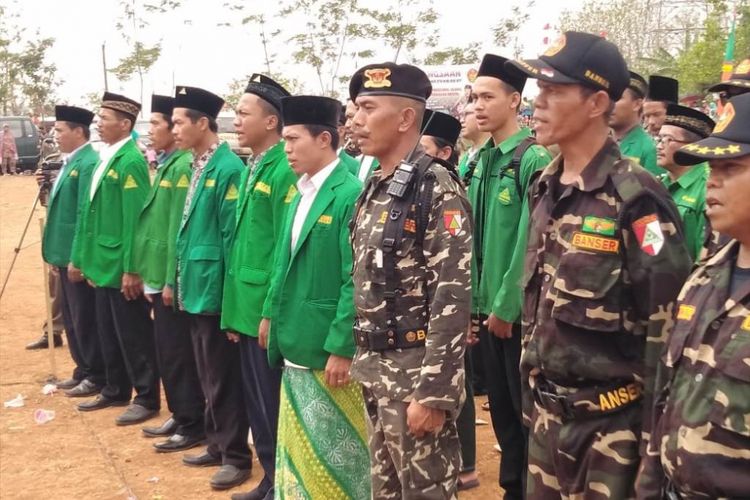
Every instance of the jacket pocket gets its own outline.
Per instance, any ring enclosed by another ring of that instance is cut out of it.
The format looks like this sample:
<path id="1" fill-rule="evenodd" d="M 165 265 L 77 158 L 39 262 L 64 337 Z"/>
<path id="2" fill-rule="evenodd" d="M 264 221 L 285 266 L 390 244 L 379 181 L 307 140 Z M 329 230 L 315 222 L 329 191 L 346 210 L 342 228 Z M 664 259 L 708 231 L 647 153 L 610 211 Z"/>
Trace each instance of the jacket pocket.
<path id="1" fill-rule="evenodd" d="M 122 243 L 121 239 L 112 236 L 104 235 L 98 235 L 97 238 L 97 243 L 102 246 L 109 248 L 116 248 L 121 247 Z"/>
<path id="2" fill-rule="evenodd" d="M 266 284 L 269 280 L 270 272 L 258 269 L 255 269 L 247 267 L 242 267 L 239 271 L 238 276 L 239 280 L 245 283 L 257 285 L 262 285 Z"/>
<path id="3" fill-rule="evenodd" d="M 552 318 L 583 329 L 607 332 L 619 332 L 622 327 L 621 285 L 620 280 L 622 268 L 619 255 L 615 254 L 610 255 L 591 252 L 570 252 L 562 255 L 553 284 L 555 291 L 554 305 L 551 314 Z"/>
<path id="4" fill-rule="evenodd" d="M 196 246 L 190 250 L 189 260 L 202 261 L 219 261 L 221 257 L 221 251 L 220 247 L 216 246 Z"/>
<path id="5" fill-rule="evenodd" d="M 750 420 L 748 416 L 750 412 L 750 363 L 750 332 L 738 329 L 717 358 L 717 370 L 722 374 L 716 386 L 716 391 L 709 416 L 709 420 L 715 425 L 731 432 L 739 434 L 750 440 Z"/>

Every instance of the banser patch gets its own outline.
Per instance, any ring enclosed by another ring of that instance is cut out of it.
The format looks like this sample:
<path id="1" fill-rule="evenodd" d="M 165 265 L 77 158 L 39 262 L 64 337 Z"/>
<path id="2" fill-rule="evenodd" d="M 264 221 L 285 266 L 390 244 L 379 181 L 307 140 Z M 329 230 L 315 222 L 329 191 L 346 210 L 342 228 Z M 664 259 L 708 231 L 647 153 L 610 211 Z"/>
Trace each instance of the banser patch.
<path id="1" fill-rule="evenodd" d="M 364 88 L 386 88 L 391 87 L 392 84 L 389 78 L 391 74 L 391 70 L 387 68 L 373 68 L 371 69 L 365 70 L 364 75 L 368 80 L 364 83 Z"/>
<path id="2" fill-rule="evenodd" d="M 447 210 L 443 212 L 444 222 L 444 226 L 445 228 L 451 236 L 457 236 L 461 231 L 464 216 L 460 210 Z"/>
<path id="3" fill-rule="evenodd" d="M 620 243 L 618 239 L 591 235 L 581 232 L 575 232 L 572 239 L 572 245 L 578 248 L 608 253 L 618 253 Z"/>
<path id="4" fill-rule="evenodd" d="M 599 394 L 599 406 L 602 411 L 609 410 L 613 410 L 640 399 L 642 393 L 640 387 L 635 384 L 627 384 L 626 386 L 620 387 L 610 391 L 603 392 Z"/>
<path id="5" fill-rule="evenodd" d="M 656 257 L 664 245 L 665 239 L 661 229 L 660 222 L 656 214 L 650 214 L 635 221 L 632 225 L 633 230 L 642 250 L 647 254 Z"/>
<path id="6" fill-rule="evenodd" d="M 586 233 L 600 234 L 606 236 L 615 236 L 615 227 L 616 225 L 614 219 L 594 216 L 585 216 L 582 227 L 582 231 Z"/>

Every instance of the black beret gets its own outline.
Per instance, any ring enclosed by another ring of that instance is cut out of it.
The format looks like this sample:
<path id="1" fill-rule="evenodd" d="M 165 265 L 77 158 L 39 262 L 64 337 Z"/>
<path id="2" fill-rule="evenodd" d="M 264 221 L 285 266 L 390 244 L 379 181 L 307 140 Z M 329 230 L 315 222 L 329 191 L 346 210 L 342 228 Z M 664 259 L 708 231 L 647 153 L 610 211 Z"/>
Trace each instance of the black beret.
<path id="1" fill-rule="evenodd" d="M 630 79 L 628 87 L 630 89 L 636 93 L 639 98 L 645 98 L 648 93 L 648 84 L 644 77 L 630 70 Z"/>
<path id="2" fill-rule="evenodd" d="M 426 74 L 416 66 L 388 62 L 380 64 L 371 64 L 357 70 L 350 81 L 349 89 L 350 99 L 355 100 L 358 95 L 389 95 L 409 98 L 422 102 L 426 102 L 432 92 L 432 86 Z"/>
<path id="3" fill-rule="evenodd" d="M 194 87 L 178 86 L 176 89 L 174 108 L 186 108 L 201 112 L 215 119 L 218 115 L 223 106 L 225 101 L 220 97 L 206 90 Z"/>
<path id="4" fill-rule="evenodd" d="M 151 101 L 151 112 L 154 113 L 154 112 L 163 114 L 171 117 L 173 110 L 175 106 L 175 101 L 174 97 L 154 94 L 153 93 Z"/>
<path id="5" fill-rule="evenodd" d="M 718 92 L 727 90 L 731 87 L 740 89 L 750 93 L 750 57 L 742 61 L 735 67 L 734 71 L 728 80 L 724 81 L 712 86 L 707 90 L 710 92 Z"/>
<path id="6" fill-rule="evenodd" d="M 677 79 L 656 75 L 651 75 L 649 77 L 647 98 L 651 101 L 659 101 L 669 103 L 677 103 L 679 99 L 678 85 L 679 86 Z"/>
<path id="7" fill-rule="evenodd" d="M 461 130 L 461 126 L 460 121 L 448 114 L 430 110 L 426 110 L 423 118 L 422 125 L 423 135 L 428 136 L 436 137 L 444 140 L 454 147 L 459 137 Z"/>
<path id="8" fill-rule="evenodd" d="M 93 112 L 82 108 L 63 105 L 57 105 L 55 108 L 55 117 L 56 121 L 61 121 L 70 122 L 83 125 L 87 127 L 90 126 L 95 116 Z"/>
<path id="9" fill-rule="evenodd" d="M 281 111 L 281 99 L 291 95 L 284 87 L 269 77 L 256 73 L 251 76 L 251 78 L 244 92 L 256 95 L 274 106 L 277 110 Z"/>
<path id="10" fill-rule="evenodd" d="M 141 104 L 138 102 L 121 95 L 109 92 L 105 92 L 102 98 L 101 108 L 111 109 L 125 114 L 135 120 L 141 109 Z"/>
<path id="11" fill-rule="evenodd" d="M 707 115 L 695 109 L 675 104 L 667 104 L 667 114 L 664 124 L 679 127 L 692 132 L 698 135 L 702 138 L 708 137 L 711 133 L 716 123 Z"/>
<path id="12" fill-rule="evenodd" d="M 567 31 L 537 59 L 509 61 L 507 65 L 533 78 L 553 83 L 568 84 L 579 84 L 598 90 L 605 90 L 613 101 L 619 100 L 630 80 L 626 62 L 615 44 L 599 36 L 583 32 Z"/>
<path id="13" fill-rule="evenodd" d="M 731 98 L 724 108 L 721 116 L 710 136 L 697 142 L 683 146 L 674 155 L 675 162 L 681 165 L 692 165 L 706 160 L 735 158 L 750 155 L 750 93 L 746 93 Z"/>
<path id="14" fill-rule="evenodd" d="M 509 60 L 507 58 L 487 53 L 483 58 L 478 71 L 477 76 L 487 76 L 496 78 L 506 83 L 515 89 L 520 93 L 522 93 L 528 76 L 522 73 L 505 67 L 505 63 Z"/>
<path id="15" fill-rule="evenodd" d="M 339 101 L 331 98 L 319 96 L 303 96 L 292 96 L 281 98 L 281 110 L 283 123 L 285 126 L 292 125 L 321 125 L 336 128 L 338 124 L 339 115 L 341 110 L 341 105 Z"/>

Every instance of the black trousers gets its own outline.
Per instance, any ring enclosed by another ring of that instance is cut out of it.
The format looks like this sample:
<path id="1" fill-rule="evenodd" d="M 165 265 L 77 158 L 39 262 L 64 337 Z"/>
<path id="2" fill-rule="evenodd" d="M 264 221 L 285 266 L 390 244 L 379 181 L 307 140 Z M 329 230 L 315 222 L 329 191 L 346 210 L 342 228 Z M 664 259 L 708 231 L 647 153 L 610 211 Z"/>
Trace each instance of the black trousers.
<path id="1" fill-rule="evenodd" d="M 466 400 L 457 418 L 456 423 L 461 450 L 462 465 L 461 472 L 470 472 L 476 470 L 476 411 L 474 403 L 473 376 L 473 366 L 472 359 L 467 352 L 465 356 L 465 380 Z"/>
<path id="2" fill-rule="evenodd" d="M 102 396 L 121 401 L 130 401 L 133 387 L 137 393 L 133 403 L 152 409 L 160 409 L 159 377 L 156 363 L 152 321 L 150 317 L 150 305 L 143 296 L 128 302 L 118 288 L 97 287 L 95 291 L 96 301 L 97 325 L 106 372 L 106 384 L 101 392 Z"/>
<path id="3" fill-rule="evenodd" d="M 97 330 L 96 317 L 96 302 L 94 289 L 85 280 L 77 283 L 69 281 L 66 267 L 58 267 L 62 296 L 62 310 L 68 344 L 71 356 L 76 365 L 73 372 L 72 378 L 79 381 L 86 379 L 98 386 L 103 386 L 106 382 L 104 364 Z"/>
<path id="4" fill-rule="evenodd" d="M 164 388 L 168 407 L 178 425 L 176 433 L 187 436 L 201 436 L 205 433 L 204 422 L 205 400 L 198 375 L 190 330 L 190 319 L 187 314 L 163 303 L 162 293 L 152 295 L 154 314 L 154 332 L 157 364 Z"/>
<path id="5" fill-rule="evenodd" d="M 259 486 L 261 491 L 270 489 L 274 485 L 275 465 L 275 458 L 280 398 L 281 376 L 282 372 L 280 368 L 271 368 L 269 364 L 266 350 L 260 347 L 256 338 L 240 334 L 240 347 L 243 389 L 245 398 L 245 406 L 253 437 L 256 453 L 266 475 Z"/>
<path id="6" fill-rule="evenodd" d="M 486 316 L 480 316 L 480 335 L 483 343 L 484 365 L 492 425 L 496 438 L 502 449 L 499 478 L 499 484 L 505 491 L 505 499 L 512 500 L 524 498 L 525 482 L 527 467 L 527 453 L 528 429 L 522 424 L 521 390 L 520 374 L 521 330 L 520 325 L 514 324 L 512 328 L 512 337 L 508 339 L 500 339 L 488 331 L 484 323 Z"/>
<path id="7" fill-rule="evenodd" d="M 213 315 L 188 314 L 190 321 L 190 329 L 198 374 L 206 400 L 205 419 L 205 430 L 208 442 L 208 453 L 215 457 L 221 457 L 223 465 L 233 465 L 241 469 L 250 469 L 252 456 L 247 441 L 249 427 L 244 405 L 240 363 L 240 348 L 230 341 L 220 329 L 220 316 Z"/>

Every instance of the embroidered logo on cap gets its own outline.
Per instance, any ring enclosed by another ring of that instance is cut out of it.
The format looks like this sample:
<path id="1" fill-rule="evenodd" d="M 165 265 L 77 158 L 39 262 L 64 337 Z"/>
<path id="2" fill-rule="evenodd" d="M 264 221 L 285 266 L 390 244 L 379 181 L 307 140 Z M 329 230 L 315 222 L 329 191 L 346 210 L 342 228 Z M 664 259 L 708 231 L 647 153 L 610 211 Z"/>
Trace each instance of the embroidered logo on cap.
<path id="1" fill-rule="evenodd" d="M 181 95 L 187 95 L 187 92 L 185 87 L 182 87 L 178 93 Z"/>
<path id="2" fill-rule="evenodd" d="M 565 35 L 561 35 L 544 53 L 543 56 L 551 57 L 555 55 L 561 51 L 566 45 L 567 40 Z"/>
<path id="3" fill-rule="evenodd" d="M 366 70 L 365 69 L 364 76 L 368 79 L 364 84 L 364 88 L 388 88 L 392 86 L 392 83 L 389 78 L 391 74 L 391 70 L 387 68 L 375 68 Z"/>
<path id="4" fill-rule="evenodd" d="M 730 101 L 726 106 L 722 114 L 720 119 L 713 130 L 713 134 L 721 133 L 725 130 L 735 117 L 735 111 L 732 103 Z"/>

